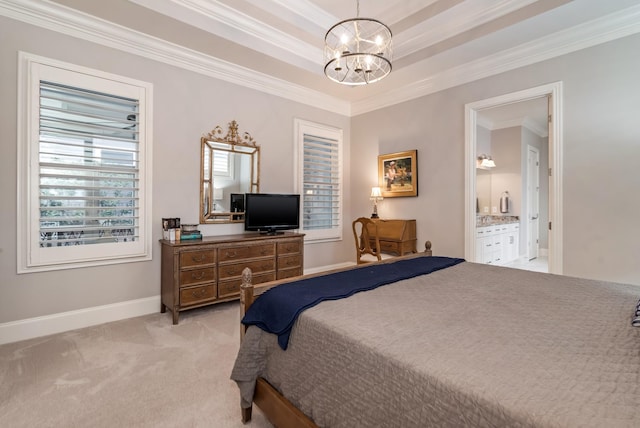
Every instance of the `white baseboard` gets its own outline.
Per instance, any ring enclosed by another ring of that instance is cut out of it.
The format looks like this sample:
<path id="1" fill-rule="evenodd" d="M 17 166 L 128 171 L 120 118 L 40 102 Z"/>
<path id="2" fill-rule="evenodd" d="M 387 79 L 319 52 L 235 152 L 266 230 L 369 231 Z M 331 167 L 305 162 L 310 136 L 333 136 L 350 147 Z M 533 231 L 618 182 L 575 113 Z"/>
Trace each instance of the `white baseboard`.
<path id="1" fill-rule="evenodd" d="M 0 324 L 0 344 L 10 343 L 53 334 L 118 320 L 145 315 L 152 313 L 159 312 L 161 301 L 159 296 L 82 309 L 16 321 Z M 355 265 L 355 261 L 313 268 L 304 270 L 304 274 L 316 273 Z"/>
<path id="2" fill-rule="evenodd" d="M 331 265 L 307 269 L 305 269 L 303 273 L 306 275 L 307 274 L 313 274 L 321 272 L 328 271 L 336 269 L 348 267 L 356 265 L 356 263 L 354 262 L 345 262 L 337 264 Z"/>
<path id="3" fill-rule="evenodd" d="M 15 342 L 90 326 L 153 313 L 160 311 L 160 295 L 152 297 L 128 301 L 71 311 L 16 321 L 0 324 L 0 344 Z"/>

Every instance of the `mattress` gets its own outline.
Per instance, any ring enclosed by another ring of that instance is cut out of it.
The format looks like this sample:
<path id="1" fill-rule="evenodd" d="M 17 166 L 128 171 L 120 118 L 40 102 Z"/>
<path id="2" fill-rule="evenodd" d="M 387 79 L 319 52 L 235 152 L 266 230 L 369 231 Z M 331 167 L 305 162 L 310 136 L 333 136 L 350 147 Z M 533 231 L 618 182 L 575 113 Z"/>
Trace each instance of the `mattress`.
<path id="1" fill-rule="evenodd" d="M 631 327 L 631 318 L 640 294 L 639 287 L 464 262 L 440 271 L 376 288 L 341 300 L 324 302 L 303 312 L 294 325 L 286 352 L 279 347 L 275 336 L 254 327 L 248 328 L 231 376 L 240 387 L 244 407 L 251 401 L 255 379 L 263 377 L 318 425 L 329 427 L 519 426 L 526 427 L 640 427 L 640 328 Z"/>

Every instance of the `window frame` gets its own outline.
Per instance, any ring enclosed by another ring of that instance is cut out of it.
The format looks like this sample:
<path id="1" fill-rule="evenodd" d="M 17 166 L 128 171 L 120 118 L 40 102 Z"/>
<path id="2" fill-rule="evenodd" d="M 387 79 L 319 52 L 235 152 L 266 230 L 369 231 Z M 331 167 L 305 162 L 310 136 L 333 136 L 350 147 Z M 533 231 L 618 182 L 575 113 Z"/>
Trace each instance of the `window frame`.
<path id="1" fill-rule="evenodd" d="M 343 236 L 344 202 L 344 182 L 343 167 L 344 153 L 343 130 L 335 127 L 305 120 L 296 118 L 294 121 L 294 192 L 301 194 L 300 221 L 300 232 L 305 234 L 305 242 L 316 243 L 342 240 Z M 338 147 L 338 189 L 339 193 L 338 204 L 338 218 L 336 227 L 324 229 L 304 229 L 304 221 L 303 216 L 305 211 L 304 194 L 304 137 L 309 134 L 326 139 L 335 140 Z"/>
<path id="2" fill-rule="evenodd" d="M 17 274 L 152 260 L 152 187 L 152 105 L 153 87 L 150 83 L 19 51 L 18 68 L 18 128 L 17 149 L 18 155 L 17 178 Z M 139 188 L 138 192 L 139 210 L 139 239 L 132 241 L 101 244 L 55 247 L 40 247 L 39 180 L 39 160 L 40 84 L 41 80 L 59 83 L 74 87 L 133 98 L 139 100 L 139 152 Z"/>

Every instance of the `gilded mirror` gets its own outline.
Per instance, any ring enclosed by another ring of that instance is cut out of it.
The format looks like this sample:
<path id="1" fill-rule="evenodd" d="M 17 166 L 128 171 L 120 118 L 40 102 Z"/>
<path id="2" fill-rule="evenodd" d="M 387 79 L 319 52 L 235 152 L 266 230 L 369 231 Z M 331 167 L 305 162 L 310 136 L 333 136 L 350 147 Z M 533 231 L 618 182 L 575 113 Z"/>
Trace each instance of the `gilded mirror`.
<path id="1" fill-rule="evenodd" d="M 220 126 L 216 126 L 211 132 L 201 138 L 201 177 L 200 200 L 200 223 L 238 223 L 244 221 L 244 193 L 259 193 L 259 179 L 260 149 L 249 133 L 239 134 L 237 121 L 229 122 L 227 134 L 223 136 L 224 131 Z"/>

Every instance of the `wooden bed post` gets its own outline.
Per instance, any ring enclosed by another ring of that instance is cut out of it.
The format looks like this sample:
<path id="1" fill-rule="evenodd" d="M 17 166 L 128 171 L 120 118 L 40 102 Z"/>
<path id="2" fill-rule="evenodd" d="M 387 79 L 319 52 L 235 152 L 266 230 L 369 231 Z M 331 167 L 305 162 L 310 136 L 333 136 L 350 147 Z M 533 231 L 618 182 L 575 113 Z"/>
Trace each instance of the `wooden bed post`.
<path id="1" fill-rule="evenodd" d="M 242 282 L 240 288 L 240 320 L 242 320 L 246 312 L 253 302 L 254 300 L 253 292 L 252 275 L 251 269 L 247 267 L 242 271 Z M 252 405 L 247 408 L 241 408 L 241 417 L 243 423 L 248 423 L 252 417 Z M 240 329 L 240 338 L 242 343 L 247 328 L 241 322 Z"/>
<path id="2" fill-rule="evenodd" d="M 254 300 L 254 287 L 252 283 L 252 272 L 250 268 L 246 267 L 242 272 L 242 282 L 240 288 L 240 320 L 242 320 L 246 312 L 252 304 Z M 246 330 L 246 326 L 241 324 L 240 333 L 241 342 L 243 340 Z"/>
<path id="3" fill-rule="evenodd" d="M 427 240 L 425 243 L 425 252 L 428 256 L 432 256 L 432 245 L 431 241 Z"/>

